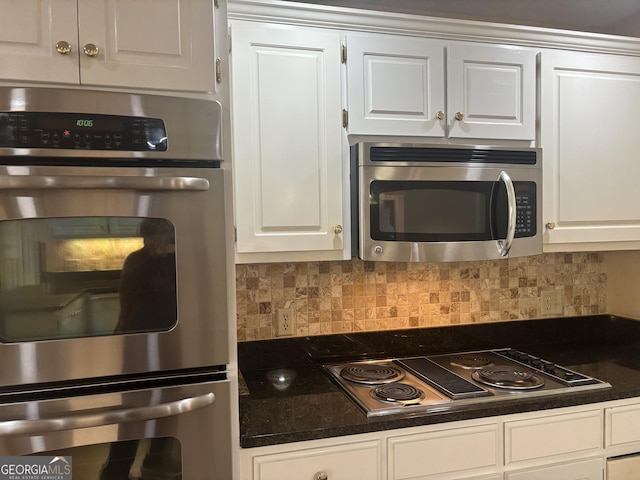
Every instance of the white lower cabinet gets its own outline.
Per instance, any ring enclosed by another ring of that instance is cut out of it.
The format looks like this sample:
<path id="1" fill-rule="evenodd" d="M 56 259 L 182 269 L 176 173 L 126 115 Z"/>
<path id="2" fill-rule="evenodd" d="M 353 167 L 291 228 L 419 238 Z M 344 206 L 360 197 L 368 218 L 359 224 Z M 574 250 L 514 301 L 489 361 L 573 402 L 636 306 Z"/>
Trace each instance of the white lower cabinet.
<path id="1" fill-rule="evenodd" d="M 241 450 L 242 480 L 604 480 L 614 480 L 605 476 L 605 469 L 624 473 L 630 467 L 622 460 L 640 452 L 640 398 L 622 400 L 558 409 L 384 431 L 357 435 L 246 449 Z"/>
<path id="2" fill-rule="evenodd" d="M 253 458 L 253 480 L 381 480 L 381 445 L 379 441 L 368 441 L 293 451 L 278 454 L 258 455 Z"/>
<path id="3" fill-rule="evenodd" d="M 388 480 L 404 480 L 420 478 L 434 478 L 437 474 L 439 478 L 449 478 L 453 479 L 466 478 L 465 474 L 478 473 L 482 470 L 495 470 L 501 459 L 498 429 L 497 423 L 464 428 L 450 428 L 426 433 L 393 437 L 388 440 Z"/>
<path id="4" fill-rule="evenodd" d="M 562 413 L 554 415 L 545 414 L 537 417 L 505 422 L 505 464 L 509 465 L 513 463 L 543 459 L 548 462 L 565 458 L 569 455 L 597 453 L 602 447 L 603 442 L 602 419 L 602 408 L 572 413 Z"/>
<path id="5" fill-rule="evenodd" d="M 612 455 L 621 455 L 632 454 L 640 451 L 640 404 L 633 404 L 629 405 L 623 405 L 605 409 L 605 447 L 611 451 Z"/>
<path id="6" fill-rule="evenodd" d="M 554 465 L 530 468 L 518 471 L 509 472 L 505 474 L 505 480 L 601 480 L 603 477 L 603 458 L 595 458 Z"/>

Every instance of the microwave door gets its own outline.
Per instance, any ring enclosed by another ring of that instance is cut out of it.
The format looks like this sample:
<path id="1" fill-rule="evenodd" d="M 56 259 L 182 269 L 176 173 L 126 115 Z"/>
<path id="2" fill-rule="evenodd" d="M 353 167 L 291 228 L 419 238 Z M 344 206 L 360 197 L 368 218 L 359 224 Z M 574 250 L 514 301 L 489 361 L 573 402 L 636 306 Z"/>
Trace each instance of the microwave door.
<path id="1" fill-rule="evenodd" d="M 516 195 L 514 186 L 510 177 L 506 171 L 501 171 L 494 188 L 499 188 L 502 183 L 506 189 L 506 200 L 507 204 L 506 215 L 507 226 L 505 240 L 497 238 L 500 233 L 496 232 L 496 242 L 499 253 L 501 257 L 507 257 L 512 246 L 515 237 L 517 208 L 516 207 Z M 491 210 L 493 215 L 497 215 L 501 213 L 499 207 L 498 209 L 495 204 Z M 496 199 L 497 195 L 492 195 L 492 198 Z"/>

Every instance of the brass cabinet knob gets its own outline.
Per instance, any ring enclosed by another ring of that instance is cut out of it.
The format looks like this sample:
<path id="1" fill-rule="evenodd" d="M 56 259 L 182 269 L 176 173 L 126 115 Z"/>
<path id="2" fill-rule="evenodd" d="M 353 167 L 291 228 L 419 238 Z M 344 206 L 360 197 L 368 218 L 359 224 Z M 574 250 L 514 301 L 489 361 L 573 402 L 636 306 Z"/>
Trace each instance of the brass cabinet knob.
<path id="1" fill-rule="evenodd" d="M 336 225 L 335 227 L 334 225 L 334 232 L 335 234 L 339 234 L 342 233 L 343 229 L 344 228 L 340 225 Z"/>
<path id="2" fill-rule="evenodd" d="M 552 230 L 554 229 L 556 225 L 555 226 L 555 222 L 550 222 L 546 223 L 546 228 Z"/>
<path id="3" fill-rule="evenodd" d="M 65 55 L 70 53 L 71 51 L 71 46 L 68 42 L 64 41 L 60 41 L 55 44 L 56 51 L 60 54 Z"/>
<path id="4" fill-rule="evenodd" d="M 436 119 L 439 120 L 443 120 L 445 117 L 445 113 L 442 111 L 438 111 L 436 114 Z"/>
<path id="5" fill-rule="evenodd" d="M 326 472 L 320 471 L 322 472 L 318 472 L 314 475 L 313 480 L 328 480 L 328 475 Z"/>
<path id="6" fill-rule="evenodd" d="M 464 114 L 460 112 L 457 112 L 455 115 L 455 119 L 458 121 L 462 121 L 464 118 Z"/>
<path id="7" fill-rule="evenodd" d="M 83 47 L 83 50 L 84 54 L 90 57 L 95 57 L 98 55 L 99 51 L 98 47 L 95 44 L 89 43 Z"/>

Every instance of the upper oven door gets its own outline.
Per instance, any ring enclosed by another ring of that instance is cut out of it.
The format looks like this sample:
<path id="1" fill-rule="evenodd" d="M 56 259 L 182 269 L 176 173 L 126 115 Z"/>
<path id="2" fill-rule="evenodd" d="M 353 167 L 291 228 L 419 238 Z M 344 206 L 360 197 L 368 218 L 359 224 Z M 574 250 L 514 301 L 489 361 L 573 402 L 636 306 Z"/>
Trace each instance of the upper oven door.
<path id="1" fill-rule="evenodd" d="M 221 365 L 228 364 L 226 223 L 224 201 L 224 170 L 212 168 L 75 167 L 37 166 L 1 166 L 0 171 L 0 354 L 2 361 L 2 386 Z"/>
<path id="2" fill-rule="evenodd" d="M 363 259 L 393 261 L 456 261 L 496 259 L 505 257 L 539 254 L 542 249 L 538 215 L 540 197 L 540 170 L 528 167 L 514 166 L 492 167 L 426 166 L 359 166 L 360 186 L 360 252 Z"/>

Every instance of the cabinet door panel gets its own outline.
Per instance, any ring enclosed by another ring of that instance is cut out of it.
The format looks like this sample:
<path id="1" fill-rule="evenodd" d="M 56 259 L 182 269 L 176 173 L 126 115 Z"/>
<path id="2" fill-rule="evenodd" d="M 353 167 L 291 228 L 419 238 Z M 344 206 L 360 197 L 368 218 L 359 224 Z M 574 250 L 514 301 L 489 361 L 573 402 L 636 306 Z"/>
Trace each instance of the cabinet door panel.
<path id="1" fill-rule="evenodd" d="M 254 480 L 294 480 L 319 478 L 317 474 L 324 472 L 330 480 L 379 480 L 381 476 L 381 451 L 379 442 L 373 441 L 364 443 L 348 444 L 330 447 L 271 455 L 258 456 L 254 458 Z"/>
<path id="2" fill-rule="evenodd" d="M 640 137 L 637 133 L 637 126 L 640 122 L 640 59 L 613 55 L 580 54 L 567 52 L 552 52 L 542 56 L 542 146 L 544 153 L 544 222 L 555 222 L 555 228 L 547 231 L 547 242 L 551 244 L 565 244 L 605 242 L 636 242 L 640 240 L 640 191 L 637 187 L 637 179 L 640 175 L 640 165 L 636 160 L 640 145 Z"/>
<path id="3" fill-rule="evenodd" d="M 77 16 L 75 1 L 61 0 L 0 0 L 0 62 L 2 69 L 2 80 L 41 81 L 71 83 L 79 83 L 78 66 Z M 60 41 L 66 41 L 71 47 L 71 51 L 65 55 L 56 52 L 56 43 Z"/>
<path id="4" fill-rule="evenodd" d="M 509 465 L 516 462 L 538 459 L 560 457 L 564 455 L 596 451 L 603 444 L 602 419 L 602 412 L 597 410 L 583 412 L 506 422 L 505 427 L 505 464 Z"/>
<path id="5" fill-rule="evenodd" d="M 444 110 L 444 43 L 438 40 L 382 35 L 348 35 L 347 40 L 348 55 L 347 60 L 349 123 L 348 128 L 349 134 L 383 134 L 387 135 L 444 136 L 444 122 L 436 118 L 437 111 Z"/>
<path id="6" fill-rule="evenodd" d="M 505 473 L 505 480 L 601 480 L 603 477 L 603 460 L 600 458 L 586 460 L 573 462 L 560 465 L 548 466 L 529 469 L 518 472 Z"/>
<path id="7" fill-rule="evenodd" d="M 78 0 L 80 27 L 79 36 L 81 48 L 90 42 L 99 47 L 98 56 L 90 57 L 81 52 L 81 82 L 86 85 L 100 85 L 177 90 L 212 91 L 215 85 L 212 53 L 213 31 L 213 1 L 207 0 Z"/>
<path id="8" fill-rule="evenodd" d="M 453 138 L 481 138 L 527 140 L 535 139 L 536 52 L 532 50 L 498 46 L 486 46 L 458 43 L 453 43 L 448 46 L 448 107 L 449 136 Z M 463 115 L 462 120 L 455 117 L 458 113 Z"/>
<path id="9" fill-rule="evenodd" d="M 393 438 L 388 440 L 388 471 L 389 479 L 398 480 L 405 480 L 417 478 L 425 478 L 437 475 L 454 474 L 460 479 L 466 471 L 467 475 L 475 469 L 495 469 L 499 460 L 499 444 L 497 428 L 495 424 L 473 427 L 461 428 Z M 464 451 L 464 455 L 459 454 Z"/>
<path id="10" fill-rule="evenodd" d="M 605 410 L 606 414 L 606 440 L 605 447 L 615 446 L 636 445 L 640 442 L 640 431 L 637 426 L 640 425 L 640 405 L 630 405 L 621 407 L 609 408 Z"/>
<path id="11" fill-rule="evenodd" d="M 270 25 L 247 24 L 240 22 L 232 24 L 233 42 L 234 164 L 238 253 L 317 251 L 343 250 L 342 237 L 334 231 L 334 226 L 342 224 L 342 163 L 341 156 L 339 42 L 339 34 L 317 30 L 293 30 Z"/>

